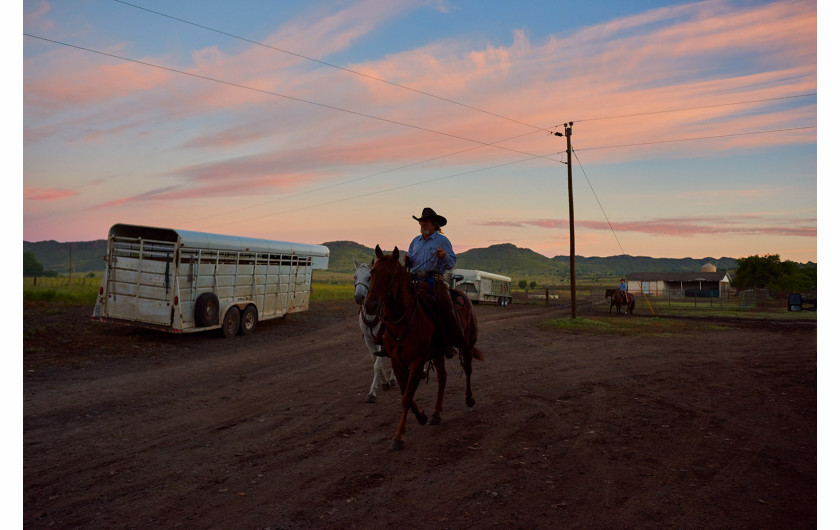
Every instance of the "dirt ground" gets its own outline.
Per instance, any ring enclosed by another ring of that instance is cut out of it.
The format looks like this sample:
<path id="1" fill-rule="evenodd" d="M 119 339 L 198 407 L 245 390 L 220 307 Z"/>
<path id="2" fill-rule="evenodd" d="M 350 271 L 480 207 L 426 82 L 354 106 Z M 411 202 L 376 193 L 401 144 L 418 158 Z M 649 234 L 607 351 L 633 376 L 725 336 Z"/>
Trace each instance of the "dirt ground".
<path id="1" fill-rule="evenodd" d="M 372 379 L 372 365 L 357 325 L 355 303 L 313 302 L 309 312 L 260 323 L 253 335 L 224 340 L 213 333 L 177 335 L 88 321 L 91 309 L 24 305 L 23 408 L 23 521 L 26 528 L 583 528 L 814 528 L 817 521 L 817 333 L 815 323 L 688 322 L 680 332 L 624 335 L 561 331 L 540 324 L 547 319 L 568 317 L 568 308 L 535 305 L 477 306 L 479 342 L 487 360 L 474 365 L 475 408 L 466 408 L 457 359 L 448 362 L 449 382 L 442 425 L 422 427 L 410 417 L 404 451 L 387 451 L 399 417 L 399 390 L 380 392 L 377 404 L 363 403 Z M 430 412 L 436 387 L 433 380 L 418 390 L 418 403 Z M 606 314 L 606 305 L 589 311 Z"/>

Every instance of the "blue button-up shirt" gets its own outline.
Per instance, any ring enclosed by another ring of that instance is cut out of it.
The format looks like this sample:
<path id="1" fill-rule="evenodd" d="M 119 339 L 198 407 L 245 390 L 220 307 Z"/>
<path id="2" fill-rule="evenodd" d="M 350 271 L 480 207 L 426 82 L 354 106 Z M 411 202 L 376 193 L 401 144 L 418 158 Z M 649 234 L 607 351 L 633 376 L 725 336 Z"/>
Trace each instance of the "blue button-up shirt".
<path id="1" fill-rule="evenodd" d="M 442 273 L 453 268 L 456 261 L 456 257 L 450 242 L 447 237 L 435 231 L 428 239 L 424 239 L 422 235 L 418 235 L 411 243 L 408 250 L 410 261 L 410 267 L 413 272 L 422 271 L 437 273 Z M 434 255 L 438 247 L 442 248 L 446 253 L 445 258 L 439 258 Z"/>

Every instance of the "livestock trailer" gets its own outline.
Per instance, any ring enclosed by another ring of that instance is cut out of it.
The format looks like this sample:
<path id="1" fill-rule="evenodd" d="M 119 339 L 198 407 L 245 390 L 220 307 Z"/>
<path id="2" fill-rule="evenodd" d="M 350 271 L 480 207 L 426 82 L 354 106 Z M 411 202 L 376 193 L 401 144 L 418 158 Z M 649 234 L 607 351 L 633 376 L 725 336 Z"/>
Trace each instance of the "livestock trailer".
<path id="1" fill-rule="evenodd" d="M 450 287 L 463 291 L 474 303 L 483 302 L 492 302 L 504 306 L 508 305 L 512 301 L 511 288 L 511 278 L 506 276 L 477 270 L 454 269 L 445 276 Z"/>
<path id="2" fill-rule="evenodd" d="M 121 323 L 179 333 L 221 328 L 225 337 L 253 332 L 256 322 L 308 310 L 312 269 L 328 269 L 329 249 L 324 246 L 117 223 L 109 230 L 105 271 L 92 317 L 95 321 Z"/>

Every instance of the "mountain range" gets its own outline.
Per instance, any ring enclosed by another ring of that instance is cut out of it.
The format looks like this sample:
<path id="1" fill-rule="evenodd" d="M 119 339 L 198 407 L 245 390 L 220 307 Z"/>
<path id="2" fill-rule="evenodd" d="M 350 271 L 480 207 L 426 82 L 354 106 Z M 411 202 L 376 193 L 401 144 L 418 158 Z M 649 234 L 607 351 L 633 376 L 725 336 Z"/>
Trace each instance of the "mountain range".
<path id="1" fill-rule="evenodd" d="M 476 269 L 518 278 L 527 277 L 550 277 L 561 281 L 569 277 L 569 256 L 557 256 L 550 258 L 526 248 L 520 248 L 508 242 L 483 248 L 475 248 L 458 254 L 456 268 Z M 656 258 L 640 256 L 618 255 L 606 257 L 575 257 L 576 278 L 581 279 L 613 278 L 633 272 L 684 272 L 699 271 L 704 264 L 713 263 L 720 270 L 734 270 L 738 267 L 735 258 Z M 62 243 L 54 241 L 23 242 L 23 250 L 32 252 L 45 269 L 61 273 L 67 273 L 71 264 L 74 273 L 104 271 L 104 259 L 107 249 L 107 241 L 103 239 L 84 242 L 68 242 Z M 322 243 L 330 249 L 329 271 L 337 273 L 354 272 L 353 259 L 361 261 L 374 259 L 374 249 L 352 241 L 333 241 Z M 392 249 L 382 249 L 389 253 Z"/>

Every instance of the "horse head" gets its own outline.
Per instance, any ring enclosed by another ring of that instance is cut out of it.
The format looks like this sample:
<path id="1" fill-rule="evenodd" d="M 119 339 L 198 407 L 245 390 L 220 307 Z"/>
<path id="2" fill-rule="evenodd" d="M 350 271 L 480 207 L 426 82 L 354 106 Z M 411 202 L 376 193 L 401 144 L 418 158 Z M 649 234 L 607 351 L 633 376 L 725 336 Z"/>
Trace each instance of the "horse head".
<path id="1" fill-rule="evenodd" d="M 615 290 L 613 289 L 606 289 L 605 294 L 605 298 L 609 298 L 613 296 Z"/>
<path id="2" fill-rule="evenodd" d="M 368 292 L 370 283 L 371 268 L 374 262 L 372 258 L 370 263 L 360 263 L 354 258 L 353 260 L 355 268 L 354 279 L 355 284 L 354 299 L 356 303 L 360 305 L 363 304 Z"/>
<path id="3" fill-rule="evenodd" d="M 396 293 L 400 286 L 398 280 L 400 273 L 405 274 L 405 269 L 399 264 L 399 249 L 395 246 L 391 255 L 383 253 L 378 244 L 375 249 L 376 260 L 370 270 L 369 289 L 364 301 L 364 311 L 369 314 L 378 314 L 382 304 L 387 298 L 396 298 Z"/>

